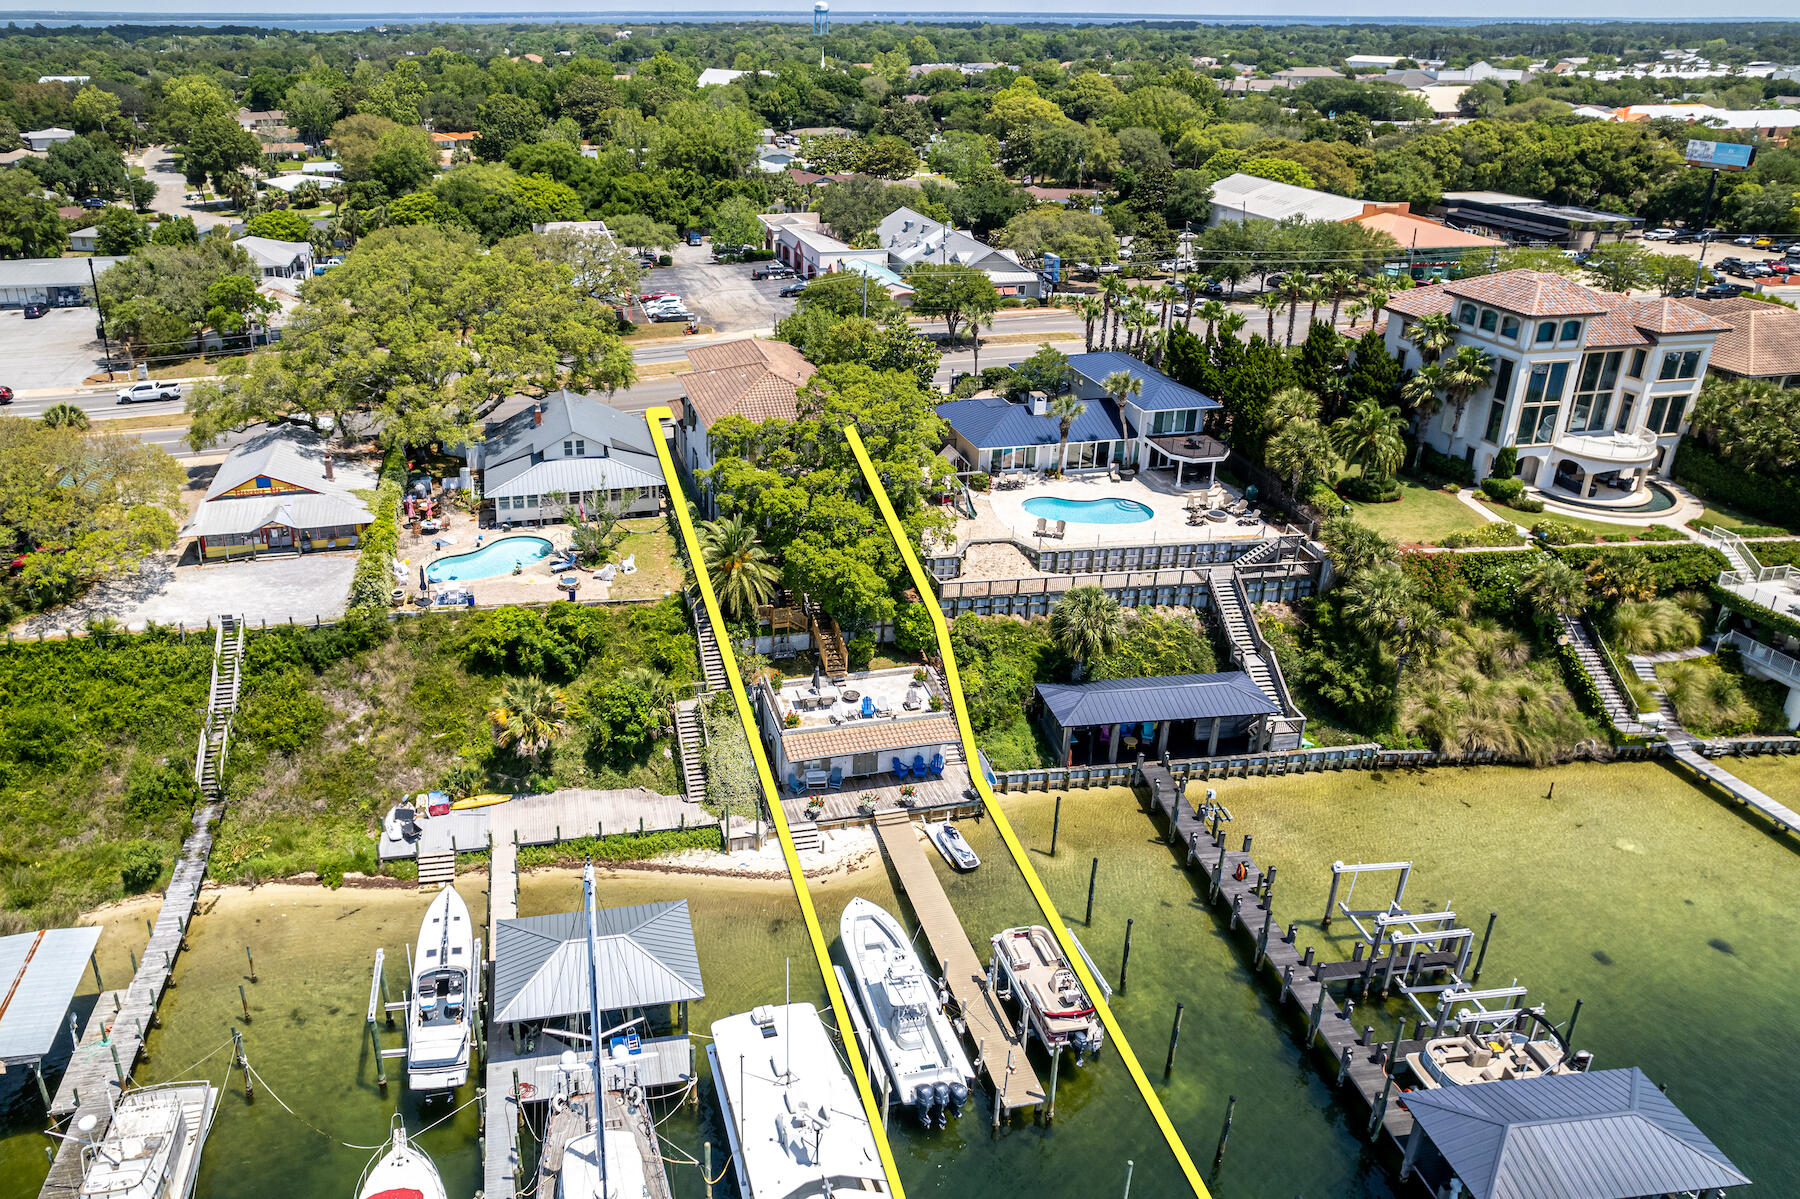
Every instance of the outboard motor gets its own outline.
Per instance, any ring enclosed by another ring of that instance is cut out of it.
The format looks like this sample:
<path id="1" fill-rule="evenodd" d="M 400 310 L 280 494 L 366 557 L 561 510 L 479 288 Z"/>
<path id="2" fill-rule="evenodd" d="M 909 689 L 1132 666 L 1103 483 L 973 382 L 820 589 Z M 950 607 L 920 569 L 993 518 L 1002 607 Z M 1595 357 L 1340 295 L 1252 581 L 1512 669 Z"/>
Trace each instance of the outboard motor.
<path id="1" fill-rule="evenodd" d="M 923 1126 L 928 1129 L 932 1126 L 931 1110 L 935 1100 L 935 1093 L 931 1084 L 920 1084 L 915 1088 L 914 1101 L 917 1114 Z"/>
<path id="2" fill-rule="evenodd" d="M 951 1114 L 958 1117 L 962 1114 L 962 1110 L 969 1098 L 969 1087 L 961 1081 L 949 1084 Z"/>
<path id="3" fill-rule="evenodd" d="M 1090 1042 L 1088 1033 L 1086 1029 L 1077 1029 L 1071 1033 L 1070 1040 L 1075 1053 L 1075 1064 L 1079 1066 L 1090 1051 Z"/>
<path id="4" fill-rule="evenodd" d="M 937 1119 L 937 1124 L 940 1129 L 946 1126 L 950 1111 L 950 1089 L 948 1083 L 941 1082 L 934 1084 L 935 1099 L 939 1109 Z"/>

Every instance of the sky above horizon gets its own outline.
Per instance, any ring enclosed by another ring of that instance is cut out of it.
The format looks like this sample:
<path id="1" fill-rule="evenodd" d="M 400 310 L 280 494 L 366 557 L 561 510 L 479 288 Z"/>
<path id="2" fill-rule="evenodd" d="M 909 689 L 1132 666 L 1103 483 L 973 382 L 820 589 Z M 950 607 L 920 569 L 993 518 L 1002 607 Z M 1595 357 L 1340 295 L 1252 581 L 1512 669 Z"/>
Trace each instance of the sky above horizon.
<path id="1" fill-rule="evenodd" d="M 337 0 L 286 0 L 277 9 L 241 0 L 159 0 L 155 3 L 131 3 L 127 0 L 63 0 L 53 5 L 27 0 L 0 0 L 0 16 L 23 13 L 77 17 L 93 14 L 123 14 L 140 19 L 170 15 L 202 16 L 268 14 L 272 22 L 299 17 L 412 15 L 427 20 L 454 20 L 459 15 L 489 15 L 516 10 L 534 15 L 555 13 L 606 21 L 608 13 L 668 12 L 671 22 L 679 22 L 681 12 L 793 12 L 800 17 L 812 11 L 808 0 L 771 3 L 767 0 L 692 0 L 678 8 L 639 2 L 602 6 L 554 0 L 516 0 L 514 4 L 442 3 L 437 0 L 371 0 L 359 7 Z M 1243 17 L 1257 12 L 1285 18 L 1314 17 L 1323 25 L 1365 17 L 1442 17 L 1444 7 L 1433 0 L 1359 0 L 1332 13 L 1320 0 L 1222 0 L 1202 6 L 1175 0 L 1128 0 L 1109 8 L 1098 8 L 1093 0 L 976 0 L 959 6 L 927 0 L 913 4 L 840 1 L 831 7 L 839 16 L 881 14 L 893 18 L 916 12 L 927 18 L 947 14 L 1031 17 L 1035 15 L 1118 17 L 1126 14 L 1204 20 L 1209 16 Z M 1795 20 L 1794 0 L 1728 0 L 1726 12 L 1697 14 L 1691 5 L 1670 0 L 1584 0 L 1575 6 L 1558 0 L 1522 0 L 1506 8 L 1505 18 L 1573 20 L 1678 19 L 1696 21 L 1739 19 Z"/>

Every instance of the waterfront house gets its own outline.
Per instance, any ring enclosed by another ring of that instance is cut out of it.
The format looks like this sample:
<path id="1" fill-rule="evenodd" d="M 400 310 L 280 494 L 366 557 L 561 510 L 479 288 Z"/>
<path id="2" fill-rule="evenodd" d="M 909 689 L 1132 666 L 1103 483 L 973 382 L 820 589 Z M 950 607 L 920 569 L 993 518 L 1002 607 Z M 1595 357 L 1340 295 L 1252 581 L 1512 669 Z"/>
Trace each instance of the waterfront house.
<path id="1" fill-rule="evenodd" d="M 896 757 L 910 769 L 916 756 L 926 763 L 960 761 L 960 736 L 941 682 L 928 670 L 921 682 L 912 666 L 893 669 L 791 679 L 760 677 L 754 689 L 759 725 L 777 778 L 792 791 L 824 787 L 833 777 L 840 786 L 890 773 Z"/>
<path id="2" fill-rule="evenodd" d="M 1746 296 L 1712 300 L 1682 297 L 1680 304 L 1730 324 L 1731 328 L 1718 334 L 1709 362 L 1710 371 L 1730 377 L 1758 379 L 1789 388 L 1800 387 L 1800 311 Z"/>
<path id="3" fill-rule="evenodd" d="M 798 350 L 782 341 L 746 338 L 714 345 L 689 347 L 687 357 L 694 369 L 677 377 L 685 389 L 677 413 L 674 441 L 677 464 L 692 478 L 716 465 L 709 431 L 727 416 L 739 416 L 755 424 L 770 420 L 795 420 L 798 414 L 798 392 L 816 371 Z"/>
<path id="4" fill-rule="evenodd" d="M 1073 471 L 1129 466 L 1167 473 L 1176 486 L 1214 484 L 1217 465 L 1228 456 L 1228 448 L 1202 431 L 1207 413 L 1221 408 L 1217 401 L 1122 352 L 1104 351 L 1071 355 L 1072 390 L 1087 406 L 1071 426 L 1067 448 L 1059 463 L 1060 421 L 1049 410 L 1049 397 L 1035 394 L 1017 402 L 993 395 L 943 403 L 936 410 L 949 423 L 951 444 L 969 469 L 994 473 L 1018 470 L 1046 471 L 1060 466 Z M 1141 391 L 1119 403 L 1103 389 L 1107 376 L 1122 372 L 1137 380 Z"/>
<path id="5" fill-rule="evenodd" d="M 1635 300 L 1625 295 L 1595 290 L 1550 273 L 1516 270 L 1396 292 L 1388 301 L 1387 347 L 1411 371 L 1423 364 L 1408 335 L 1413 322 L 1430 313 L 1449 314 L 1457 326 L 1457 346 L 1474 346 L 1492 358 L 1492 377 L 1462 408 L 1448 402 L 1424 422 L 1420 432 L 1432 448 L 1471 463 L 1478 479 L 1487 476 L 1501 448 L 1517 447 L 1519 479 L 1558 497 L 1629 509 L 1649 501 L 1642 488 L 1651 475 L 1667 476 L 1693 401 L 1703 384 L 1716 337 L 1731 325 L 1673 299 Z"/>
<path id="6" fill-rule="evenodd" d="M 342 472 L 324 441 L 313 433 L 289 426 L 270 428 L 231 450 L 181 536 L 196 538 L 199 557 L 208 560 L 259 554 L 270 551 L 303 552 L 356 547 L 374 516 L 354 491 L 374 485 L 365 471 Z"/>
<path id="7" fill-rule="evenodd" d="M 479 473 L 483 502 L 491 502 L 494 520 L 501 525 L 565 520 L 570 512 L 592 514 L 601 503 L 619 504 L 630 494 L 629 516 L 648 516 L 660 513 L 666 489 L 651 430 L 639 414 L 620 412 L 598 394 L 581 394 L 563 389 L 538 399 L 519 397 L 504 402 L 487 424 L 485 439 L 459 450 Z"/>
<path id="8" fill-rule="evenodd" d="M 1299 748 L 1299 731 L 1275 727 L 1283 714 L 1278 704 L 1243 671 L 1037 685 L 1040 727 L 1063 765 L 1074 766 L 1132 762 L 1140 752 L 1153 759 L 1167 753 L 1173 758 L 1205 757 L 1262 750 Z"/>

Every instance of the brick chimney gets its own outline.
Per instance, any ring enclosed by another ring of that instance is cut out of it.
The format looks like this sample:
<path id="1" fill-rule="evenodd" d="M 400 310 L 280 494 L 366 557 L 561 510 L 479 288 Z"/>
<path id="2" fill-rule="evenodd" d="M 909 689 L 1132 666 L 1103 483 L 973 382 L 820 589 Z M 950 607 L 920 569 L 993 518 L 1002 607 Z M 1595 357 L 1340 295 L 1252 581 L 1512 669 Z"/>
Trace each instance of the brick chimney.
<path id="1" fill-rule="evenodd" d="M 329 482 L 335 480 L 334 461 L 334 456 L 328 451 L 324 456 L 323 463 L 325 480 Z"/>
<path id="2" fill-rule="evenodd" d="M 540 401 L 533 407 L 534 427 L 542 427 L 544 411 L 542 402 Z"/>

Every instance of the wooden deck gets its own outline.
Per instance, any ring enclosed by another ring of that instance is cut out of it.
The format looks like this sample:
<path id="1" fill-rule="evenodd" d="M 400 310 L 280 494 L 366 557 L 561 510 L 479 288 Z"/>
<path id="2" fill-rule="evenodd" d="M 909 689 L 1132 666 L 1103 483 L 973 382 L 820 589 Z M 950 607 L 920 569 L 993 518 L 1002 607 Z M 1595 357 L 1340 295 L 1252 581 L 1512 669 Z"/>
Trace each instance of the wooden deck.
<path id="1" fill-rule="evenodd" d="M 500 805 L 459 811 L 420 820 L 421 835 L 417 843 L 391 842 L 384 835 L 378 852 L 383 861 L 446 853 L 486 851 L 490 833 L 495 844 L 506 841 L 522 845 L 541 845 L 585 836 L 674 830 L 713 821 L 703 811 L 680 796 L 669 796 L 642 789 L 605 790 L 571 789 L 541 794 L 522 794 Z"/>
<path id="2" fill-rule="evenodd" d="M 977 1055 L 977 1066 L 986 1073 L 1000 1112 L 1045 1102 L 1046 1094 L 1008 1017 L 988 987 L 986 969 L 973 948 L 920 842 L 920 831 L 904 810 L 880 813 L 874 827 L 898 873 L 910 903 L 925 932 Z"/>
<path id="3" fill-rule="evenodd" d="M 916 815 L 979 808 L 979 800 L 969 800 L 964 794 L 971 781 L 965 766 L 960 763 L 947 763 L 941 778 L 922 780 L 909 784 L 915 788 L 910 809 L 902 804 L 900 790 L 904 784 L 891 780 L 885 783 L 863 787 L 850 786 L 838 791 L 813 791 L 797 796 L 788 795 L 784 786 L 782 804 L 789 823 L 813 823 L 825 827 L 843 824 L 869 822 L 874 816 L 887 811 L 909 811 Z M 821 805 L 821 813 L 814 819 L 806 815 L 809 805 L 815 802 Z"/>
<path id="4" fill-rule="evenodd" d="M 200 889 L 212 843 L 211 825 L 221 806 L 210 802 L 195 814 L 192 832 L 185 842 L 136 974 L 126 988 L 103 993 L 90 1015 L 79 1044 L 61 1078 L 51 1104 L 51 1112 L 56 1118 L 93 1116 L 98 1121 L 88 1139 L 98 1141 L 106 1135 L 112 1106 L 122 1080 L 128 1079 L 142 1050 L 145 1035 L 155 1020 L 156 1007 L 171 978 Z M 42 1191 L 42 1199 L 59 1199 L 78 1191 L 83 1177 L 80 1148 L 74 1141 L 62 1140 Z"/>
<path id="5" fill-rule="evenodd" d="M 1800 814 L 1780 803 L 1760 790 L 1748 784 L 1689 746 L 1675 746 L 1670 753 L 1673 758 L 1744 805 L 1754 808 L 1775 823 L 1778 832 L 1800 829 Z"/>

